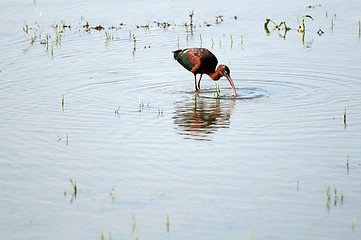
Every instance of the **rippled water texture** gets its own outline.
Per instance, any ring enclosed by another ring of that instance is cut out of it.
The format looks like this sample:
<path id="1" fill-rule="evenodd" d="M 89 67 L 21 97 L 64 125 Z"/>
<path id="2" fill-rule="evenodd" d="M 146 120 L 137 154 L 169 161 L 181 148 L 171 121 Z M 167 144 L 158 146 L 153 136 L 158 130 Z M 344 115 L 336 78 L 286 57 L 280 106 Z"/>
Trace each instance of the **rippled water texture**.
<path id="1" fill-rule="evenodd" d="M 0 226 L 0 239 L 268 239 L 359 239 L 361 232 L 361 118 L 360 39 L 359 24 L 361 5 L 359 1 L 329 1 L 317 3 L 309 8 L 309 2 L 295 1 L 272 2 L 268 1 L 197 1 L 124 2 L 120 1 L 21 1 L 0 1 Z M 200 93 L 194 92 L 194 76 L 173 59 L 172 50 L 188 47 L 206 47 L 215 54 L 219 62 L 228 66 L 238 94 L 236 98 L 232 97 L 232 89 L 224 77 L 218 81 L 220 92 L 217 96 L 215 83 L 207 76 L 203 76 Z M 284 20 L 291 31 L 273 29 L 271 22 L 265 30 L 264 22 L 267 17 L 278 24 Z M 305 35 L 297 31 L 304 15 L 313 16 L 305 18 Z M 69 179 L 76 183 L 76 195 Z M 194 8 L 191 25 L 189 15 Z"/>

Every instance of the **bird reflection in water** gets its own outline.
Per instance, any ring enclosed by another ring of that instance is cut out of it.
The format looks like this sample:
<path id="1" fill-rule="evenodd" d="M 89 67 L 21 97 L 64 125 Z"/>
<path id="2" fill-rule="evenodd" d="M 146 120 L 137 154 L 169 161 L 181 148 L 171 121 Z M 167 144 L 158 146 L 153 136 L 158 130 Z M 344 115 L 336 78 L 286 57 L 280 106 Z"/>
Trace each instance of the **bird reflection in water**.
<path id="1" fill-rule="evenodd" d="M 203 141 L 209 141 L 211 140 L 209 135 L 214 133 L 220 128 L 228 128 L 230 124 L 230 117 L 232 113 L 233 109 L 235 105 L 235 100 L 231 99 L 226 100 L 217 98 L 213 99 L 196 96 L 194 98 L 184 101 L 175 103 L 174 122 L 178 130 L 180 135 L 184 135 L 186 139 L 198 140 Z"/>

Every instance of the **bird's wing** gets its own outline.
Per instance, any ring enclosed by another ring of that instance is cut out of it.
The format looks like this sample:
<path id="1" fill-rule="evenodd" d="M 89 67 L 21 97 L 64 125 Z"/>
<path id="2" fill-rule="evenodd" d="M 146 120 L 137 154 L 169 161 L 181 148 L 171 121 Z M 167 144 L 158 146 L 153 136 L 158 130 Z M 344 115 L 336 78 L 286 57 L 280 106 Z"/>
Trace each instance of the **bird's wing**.
<path id="1" fill-rule="evenodd" d="M 195 64 L 191 71 L 195 73 L 207 73 L 214 72 L 218 62 L 217 58 L 208 50 L 204 48 L 194 48 L 189 50 L 187 54 L 188 59 Z"/>
<path id="2" fill-rule="evenodd" d="M 185 68 L 190 71 L 196 66 L 196 61 L 194 61 L 195 55 L 195 51 L 192 51 L 192 49 L 181 49 L 179 50 L 173 51 L 174 55 L 174 58 Z"/>

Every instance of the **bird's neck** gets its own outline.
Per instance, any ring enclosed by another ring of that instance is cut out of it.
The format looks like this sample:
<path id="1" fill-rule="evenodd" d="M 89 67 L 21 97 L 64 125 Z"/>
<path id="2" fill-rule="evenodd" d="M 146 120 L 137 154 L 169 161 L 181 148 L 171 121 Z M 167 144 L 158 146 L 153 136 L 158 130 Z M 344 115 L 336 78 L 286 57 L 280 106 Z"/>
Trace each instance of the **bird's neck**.
<path id="1" fill-rule="evenodd" d="M 219 69 L 217 68 L 215 72 L 212 72 L 208 73 L 209 77 L 213 80 L 215 80 L 215 81 L 220 79 L 222 76 L 222 75 Z"/>

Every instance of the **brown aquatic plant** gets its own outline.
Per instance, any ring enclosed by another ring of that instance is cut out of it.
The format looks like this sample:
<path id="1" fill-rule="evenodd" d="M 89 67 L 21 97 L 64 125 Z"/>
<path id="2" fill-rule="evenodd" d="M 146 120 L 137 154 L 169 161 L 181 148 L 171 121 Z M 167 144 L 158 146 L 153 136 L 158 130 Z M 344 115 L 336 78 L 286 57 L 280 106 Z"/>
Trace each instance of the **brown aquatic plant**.
<path id="1" fill-rule="evenodd" d="M 193 20 L 194 10 L 196 9 L 194 9 L 189 13 L 190 21 L 191 31 L 193 28 Z"/>
<path id="2" fill-rule="evenodd" d="M 87 20 L 86 19 L 86 23 L 87 24 L 83 25 L 83 28 L 89 29 L 89 25 L 90 26 Z"/>

